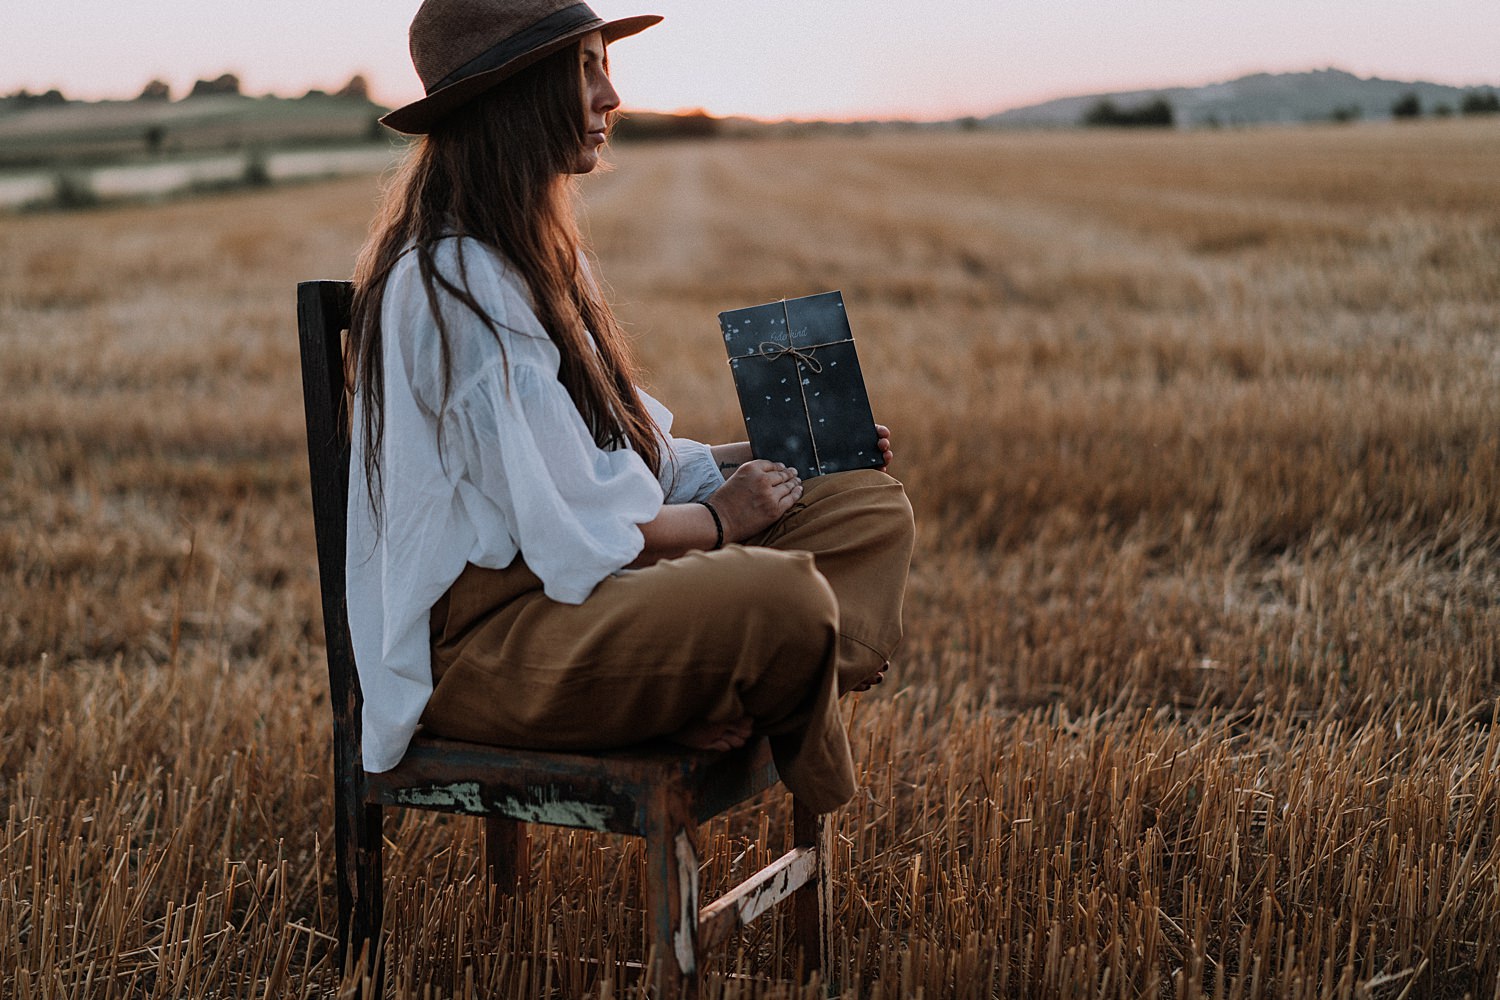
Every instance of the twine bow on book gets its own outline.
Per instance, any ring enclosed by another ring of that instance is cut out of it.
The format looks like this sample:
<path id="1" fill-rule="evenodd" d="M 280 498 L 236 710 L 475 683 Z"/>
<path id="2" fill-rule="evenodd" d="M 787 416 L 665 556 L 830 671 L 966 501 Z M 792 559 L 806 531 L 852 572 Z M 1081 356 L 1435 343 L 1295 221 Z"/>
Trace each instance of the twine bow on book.
<path id="1" fill-rule="evenodd" d="M 839 340 L 826 342 L 802 347 L 770 341 L 763 341 L 750 353 L 729 356 L 730 363 L 759 357 L 769 362 L 774 362 L 786 356 L 790 356 L 800 362 L 815 374 L 821 374 L 823 369 L 821 361 L 815 357 L 813 352 L 821 348 L 853 343 L 853 338 L 846 338 Z"/>
<path id="2" fill-rule="evenodd" d="M 820 374 L 822 370 L 822 363 L 811 353 L 819 347 L 828 345 L 814 345 L 806 350 L 793 346 L 767 341 L 758 345 L 757 352 L 760 357 L 773 362 L 785 356 L 790 355 L 805 365 L 814 373 Z"/>

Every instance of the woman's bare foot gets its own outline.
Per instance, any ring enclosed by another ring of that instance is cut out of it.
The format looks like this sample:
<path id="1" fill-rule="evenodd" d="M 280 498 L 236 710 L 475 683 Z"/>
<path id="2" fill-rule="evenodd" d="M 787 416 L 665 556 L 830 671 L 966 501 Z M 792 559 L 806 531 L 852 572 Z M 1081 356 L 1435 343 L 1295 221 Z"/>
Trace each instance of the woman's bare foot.
<path id="1" fill-rule="evenodd" d="M 725 723 L 704 722 L 689 726 L 667 738 L 673 742 L 698 750 L 726 751 L 744 746 L 753 732 L 753 722 L 747 717 Z"/>

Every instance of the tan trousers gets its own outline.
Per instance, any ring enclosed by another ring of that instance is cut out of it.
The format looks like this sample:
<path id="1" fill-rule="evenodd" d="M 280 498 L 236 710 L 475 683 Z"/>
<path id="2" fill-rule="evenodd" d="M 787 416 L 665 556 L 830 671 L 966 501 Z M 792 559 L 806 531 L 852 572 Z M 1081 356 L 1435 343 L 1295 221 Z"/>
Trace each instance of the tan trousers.
<path id="1" fill-rule="evenodd" d="M 890 657 L 901 637 L 901 607 L 912 547 L 912 512 L 900 483 L 879 471 L 855 471 L 808 479 L 801 501 L 760 537 L 713 552 L 696 552 L 604 579 L 580 606 L 553 602 L 521 558 L 502 571 L 468 566 L 431 613 L 434 690 L 421 720 L 436 734 L 479 742 L 539 749 L 608 749 L 671 735 L 693 724 L 750 718 L 770 742 L 781 779 L 798 798 L 817 811 L 830 811 L 853 797 L 855 775 L 836 695 L 874 674 Z"/>

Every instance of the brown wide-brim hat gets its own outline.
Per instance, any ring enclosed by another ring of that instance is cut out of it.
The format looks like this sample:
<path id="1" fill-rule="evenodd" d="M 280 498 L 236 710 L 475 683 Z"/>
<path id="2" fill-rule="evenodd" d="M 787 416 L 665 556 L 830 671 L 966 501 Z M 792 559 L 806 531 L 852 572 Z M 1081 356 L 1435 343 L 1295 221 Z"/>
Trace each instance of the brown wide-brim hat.
<path id="1" fill-rule="evenodd" d="M 451 111 L 524 68 L 591 33 L 600 31 L 607 43 L 639 32 L 663 20 L 659 15 L 641 15 L 606 22 L 586 4 L 559 0 L 425 0 L 415 15 L 409 30 L 410 53 L 427 96 L 394 110 L 379 120 L 386 126 L 406 134 L 424 134 L 430 131 Z"/>

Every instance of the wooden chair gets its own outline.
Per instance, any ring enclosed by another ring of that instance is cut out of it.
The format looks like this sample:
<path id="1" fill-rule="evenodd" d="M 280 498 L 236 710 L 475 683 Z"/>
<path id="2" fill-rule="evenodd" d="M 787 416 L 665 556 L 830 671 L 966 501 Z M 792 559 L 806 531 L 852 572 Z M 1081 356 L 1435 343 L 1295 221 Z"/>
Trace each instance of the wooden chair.
<path id="1" fill-rule="evenodd" d="M 700 910 L 696 826 L 779 782 L 764 739 L 733 752 L 713 753 L 654 748 L 603 753 L 555 753 L 500 748 L 417 735 L 399 767 L 384 773 L 365 773 L 361 763 L 361 693 L 348 632 L 345 601 L 346 498 L 351 450 L 339 423 L 345 404 L 342 333 L 348 327 L 352 290 L 347 281 L 309 281 L 298 284 L 297 305 L 312 494 L 333 716 L 334 799 L 340 957 L 344 967 L 362 952 L 379 990 L 378 945 L 382 919 L 382 815 L 386 807 L 416 808 L 484 816 L 486 861 L 491 881 L 502 891 L 515 893 L 529 872 L 524 824 L 536 822 L 646 838 L 648 930 L 657 962 L 649 971 L 660 997 L 696 997 L 701 953 L 789 896 L 792 900 L 795 937 L 807 971 L 828 969 L 830 830 L 824 819 L 794 801 L 791 851 Z"/>

